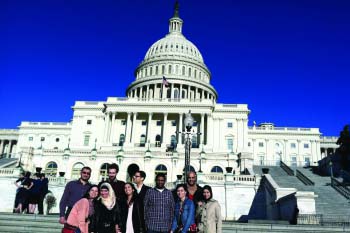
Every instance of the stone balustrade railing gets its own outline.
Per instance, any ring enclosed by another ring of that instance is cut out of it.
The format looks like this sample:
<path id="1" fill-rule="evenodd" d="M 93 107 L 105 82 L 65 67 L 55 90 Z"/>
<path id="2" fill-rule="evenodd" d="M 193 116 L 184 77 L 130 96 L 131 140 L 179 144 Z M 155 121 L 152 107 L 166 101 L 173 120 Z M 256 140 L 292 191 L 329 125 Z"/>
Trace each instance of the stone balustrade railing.
<path id="1" fill-rule="evenodd" d="M 16 172 L 16 169 L 10 168 L 1 168 L 0 171 L 0 177 L 13 177 L 18 175 L 19 173 L 20 172 Z"/>

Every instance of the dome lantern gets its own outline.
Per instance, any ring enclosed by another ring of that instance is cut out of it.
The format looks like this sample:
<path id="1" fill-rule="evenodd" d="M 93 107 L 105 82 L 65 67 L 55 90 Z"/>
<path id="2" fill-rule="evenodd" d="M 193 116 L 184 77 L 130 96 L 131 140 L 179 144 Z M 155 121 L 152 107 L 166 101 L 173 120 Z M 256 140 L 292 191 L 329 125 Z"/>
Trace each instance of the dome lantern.
<path id="1" fill-rule="evenodd" d="M 174 9 L 174 13 L 173 17 L 169 20 L 169 32 L 170 34 L 175 33 L 182 34 L 182 26 L 183 22 L 181 18 L 179 16 L 179 4 L 177 0 L 175 3 Z"/>

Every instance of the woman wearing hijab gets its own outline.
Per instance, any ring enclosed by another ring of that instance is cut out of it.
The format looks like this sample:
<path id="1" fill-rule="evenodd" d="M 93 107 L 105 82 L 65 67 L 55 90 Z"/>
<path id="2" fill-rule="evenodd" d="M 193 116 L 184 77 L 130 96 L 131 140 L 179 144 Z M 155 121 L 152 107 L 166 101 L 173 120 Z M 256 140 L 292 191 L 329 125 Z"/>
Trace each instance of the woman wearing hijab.
<path id="1" fill-rule="evenodd" d="M 121 222 L 120 213 L 120 209 L 118 203 L 116 202 L 116 198 L 113 189 L 109 183 L 103 183 L 100 187 L 100 195 L 95 203 L 94 208 L 94 214 L 92 219 L 91 228 L 91 232 L 96 233 L 115 233 L 120 232 Z"/>
<path id="2" fill-rule="evenodd" d="M 199 219 L 198 228 L 200 233 L 221 233 L 222 231 L 222 227 L 221 208 L 218 202 L 212 198 L 213 196 L 212 192 L 212 188 L 208 185 L 203 186 L 203 202 L 198 202 L 198 205 L 196 213 L 197 219 Z"/>
<path id="3" fill-rule="evenodd" d="M 177 200 L 175 204 L 174 215 L 173 223 L 172 224 L 171 233 L 180 233 L 193 232 L 189 230 L 192 224 L 195 229 L 195 219 L 194 221 L 195 213 L 195 206 L 192 200 L 189 199 L 187 195 L 187 186 L 184 184 L 178 184 L 175 190 L 176 190 L 177 196 Z"/>
<path id="4" fill-rule="evenodd" d="M 80 232 L 83 233 L 89 233 L 89 226 L 90 220 L 92 217 L 94 213 L 94 201 L 98 196 L 99 191 L 97 185 L 92 185 L 87 191 L 83 198 L 81 199 L 76 203 L 74 205 L 71 211 L 67 220 L 67 224 L 71 226 L 73 226 L 79 228 Z"/>
<path id="5" fill-rule="evenodd" d="M 123 221 L 122 232 L 125 233 L 137 233 L 146 232 L 145 226 L 144 215 L 143 203 L 142 202 L 139 198 L 135 187 L 133 184 L 128 182 L 124 186 L 124 191 L 126 196 L 126 200 L 122 200 L 121 202 L 122 207 L 121 207 L 123 215 L 122 216 Z"/>

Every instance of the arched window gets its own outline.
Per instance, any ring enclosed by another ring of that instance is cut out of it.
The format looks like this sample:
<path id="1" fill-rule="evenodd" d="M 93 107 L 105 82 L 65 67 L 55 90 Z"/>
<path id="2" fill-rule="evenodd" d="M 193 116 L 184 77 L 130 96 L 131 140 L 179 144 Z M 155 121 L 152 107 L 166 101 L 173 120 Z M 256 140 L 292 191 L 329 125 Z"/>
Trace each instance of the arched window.
<path id="1" fill-rule="evenodd" d="M 153 67 L 150 67 L 150 75 L 153 75 Z"/>
<path id="2" fill-rule="evenodd" d="M 145 147 L 146 141 L 146 137 L 143 133 L 140 138 L 140 147 Z"/>
<path id="3" fill-rule="evenodd" d="M 158 135 L 156 135 L 155 140 L 155 145 L 156 147 L 160 147 L 161 145 L 161 137 L 158 133 Z"/>
<path id="4" fill-rule="evenodd" d="M 182 90 L 182 94 L 181 98 L 186 98 L 186 90 Z"/>
<path id="5" fill-rule="evenodd" d="M 52 161 L 48 163 L 47 164 L 45 168 L 45 172 L 44 172 L 47 176 L 51 176 L 55 177 L 57 174 L 57 163 Z"/>
<path id="6" fill-rule="evenodd" d="M 189 165 L 189 171 L 191 171 L 195 172 L 195 170 L 193 166 Z M 186 169 L 185 170 L 185 166 L 183 169 L 184 173 Z"/>
<path id="7" fill-rule="evenodd" d="M 167 98 L 171 98 L 171 89 L 169 87 L 167 90 Z"/>
<path id="8" fill-rule="evenodd" d="M 223 172 L 222 168 L 218 166 L 214 166 L 211 170 L 211 173 L 223 173 Z"/>
<path id="9" fill-rule="evenodd" d="M 155 177 L 158 173 L 162 173 L 166 175 L 167 173 L 167 167 L 165 165 L 161 164 L 160 163 L 157 167 L 156 165 L 155 172 Z"/>
<path id="10" fill-rule="evenodd" d="M 185 75 L 185 67 L 183 65 L 182 70 L 182 75 Z"/>
<path id="11" fill-rule="evenodd" d="M 191 68 L 189 68 L 188 71 L 188 76 L 191 77 Z"/>
<path id="12" fill-rule="evenodd" d="M 171 74 L 172 72 L 172 67 L 173 66 L 169 65 L 168 70 L 168 74 Z"/>
<path id="13" fill-rule="evenodd" d="M 157 76 L 158 74 L 158 66 L 156 66 L 156 72 L 155 70 Z"/>
<path id="14" fill-rule="evenodd" d="M 79 162 L 75 164 L 74 164 L 72 168 L 71 177 L 71 179 L 76 179 L 80 178 L 80 172 L 81 170 L 84 166 L 84 164 Z"/>
<path id="15" fill-rule="evenodd" d="M 125 141 L 125 135 L 124 134 L 120 134 L 119 141 L 119 146 L 123 146 L 123 145 Z"/>
<path id="16" fill-rule="evenodd" d="M 177 89 L 175 89 L 174 92 L 174 97 L 175 99 L 179 99 L 180 98 L 179 94 L 179 90 Z"/>
<path id="17" fill-rule="evenodd" d="M 162 75 L 166 74 L 165 73 L 165 65 L 162 65 Z"/>
<path id="18" fill-rule="evenodd" d="M 99 173 L 100 175 L 99 180 L 106 180 L 108 177 L 108 168 L 109 164 L 107 163 L 105 163 L 101 165 L 100 169 L 100 173 Z"/>

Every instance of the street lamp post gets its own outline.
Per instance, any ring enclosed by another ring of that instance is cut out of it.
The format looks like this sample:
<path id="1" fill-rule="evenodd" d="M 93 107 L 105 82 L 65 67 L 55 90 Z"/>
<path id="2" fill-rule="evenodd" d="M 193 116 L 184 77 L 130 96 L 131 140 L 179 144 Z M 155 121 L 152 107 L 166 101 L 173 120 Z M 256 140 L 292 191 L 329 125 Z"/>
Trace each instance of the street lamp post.
<path id="1" fill-rule="evenodd" d="M 191 116 L 191 112 L 189 111 L 190 112 L 186 114 L 184 121 L 184 125 L 186 130 L 185 132 L 186 136 L 185 151 L 185 170 L 184 181 L 186 184 L 186 177 L 188 173 L 190 170 L 190 161 L 191 143 L 191 137 L 192 135 L 191 131 L 194 121 L 193 117 Z"/>

